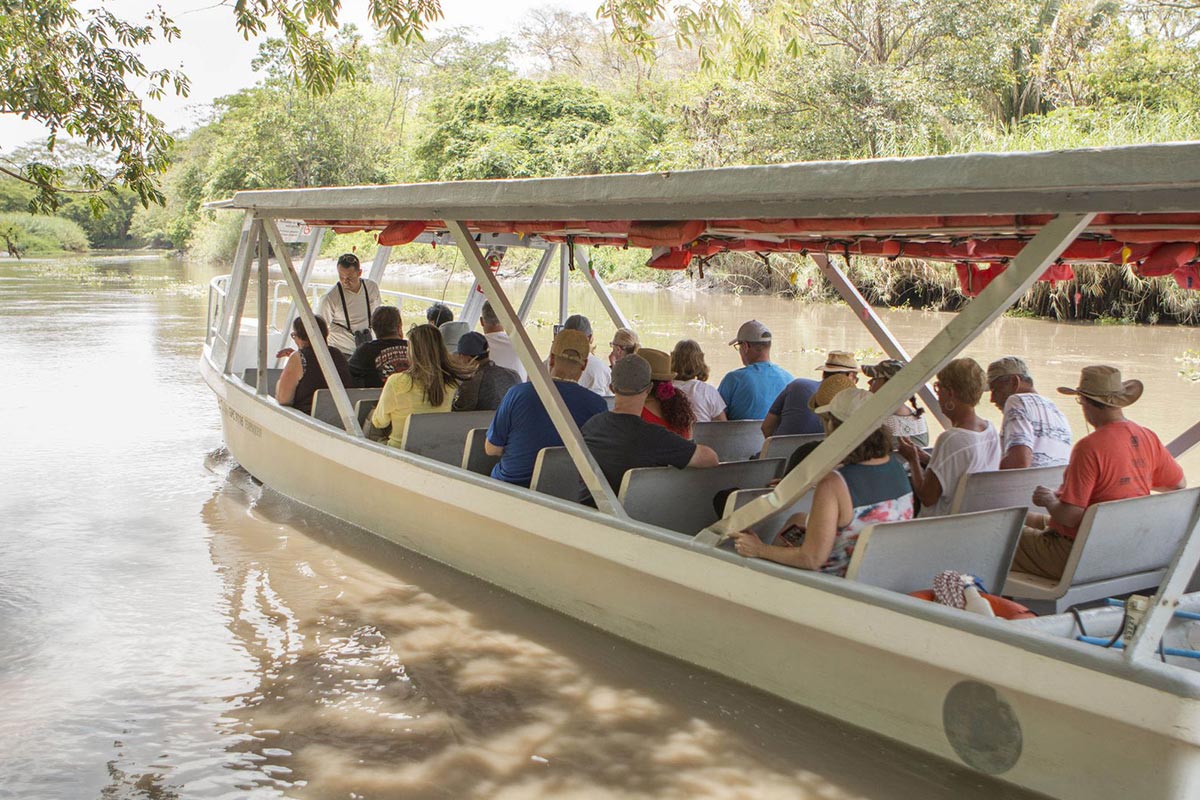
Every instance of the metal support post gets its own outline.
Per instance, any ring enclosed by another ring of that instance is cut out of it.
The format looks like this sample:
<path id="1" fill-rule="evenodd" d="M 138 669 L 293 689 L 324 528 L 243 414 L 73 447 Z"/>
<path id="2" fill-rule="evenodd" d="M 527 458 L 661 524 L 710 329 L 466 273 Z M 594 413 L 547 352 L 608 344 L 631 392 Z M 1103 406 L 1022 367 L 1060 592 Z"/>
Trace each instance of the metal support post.
<path id="1" fill-rule="evenodd" d="M 578 426 L 554 385 L 545 364 L 540 360 L 524 327 L 518 320 L 517 314 L 495 276 L 491 272 L 477 244 L 469 234 L 465 224 L 459 221 L 445 220 L 446 224 L 462 253 L 467 264 L 479 282 L 505 330 L 509 335 L 515 350 L 527 372 L 549 416 L 597 505 L 598 510 L 623 518 L 626 514 L 583 439 Z"/>
<path id="2" fill-rule="evenodd" d="M 316 260 L 319 254 L 322 242 L 327 228 L 319 226 L 312 229 L 307 243 L 299 275 L 300 284 L 306 288 Z M 292 325 L 297 313 L 297 307 L 294 301 L 290 307 L 284 323 L 280 330 L 281 335 L 278 347 L 282 349 L 289 345 L 289 339 Z"/>
<path id="3" fill-rule="evenodd" d="M 1167 627 L 1179 605 L 1180 597 L 1186 590 L 1200 562 L 1200 509 L 1190 521 L 1189 533 L 1180 549 L 1175 556 L 1158 591 L 1154 597 L 1149 611 L 1143 619 L 1125 649 L 1124 656 L 1128 661 L 1133 662 L 1155 657 Z"/>
<path id="4" fill-rule="evenodd" d="M 564 324 L 569 314 L 569 263 L 568 248 L 564 246 L 559 246 L 559 312 L 558 325 Z"/>
<path id="5" fill-rule="evenodd" d="M 823 476 L 835 467 L 861 442 L 881 425 L 886 417 L 975 339 L 977 335 L 1023 295 L 1036 280 L 1093 219 L 1094 213 L 1063 213 L 1051 220 L 1023 249 L 1005 271 L 949 322 L 897 375 L 892 378 L 859 409 L 854 418 L 840 426 L 778 484 L 772 493 L 756 499 L 697 535 L 693 542 L 699 546 L 714 546 L 732 531 L 744 530 L 799 499 Z"/>
<path id="6" fill-rule="evenodd" d="M 304 287 L 294 269 L 289 255 L 273 220 L 266 219 L 261 221 L 262 228 L 276 253 L 280 268 L 291 292 L 300 317 L 309 336 L 319 364 L 346 431 L 361 438 L 363 434 L 347 392 L 334 364 L 327 342 L 319 334 L 319 328 L 305 292 Z"/>
<path id="7" fill-rule="evenodd" d="M 601 279 L 591 267 L 590 260 L 587 250 L 581 246 L 576 246 L 576 264 L 588 282 L 607 312 L 615 327 L 632 329 L 632 327 L 619 308 Z"/>
<path id="8" fill-rule="evenodd" d="M 517 312 L 518 319 L 523 326 L 527 319 L 555 254 L 557 246 L 551 245 L 542 255 L 537 266 Z"/>
<path id="9" fill-rule="evenodd" d="M 824 253 L 809 254 L 817 267 L 855 314 L 890 358 L 907 363 L 911 358 L 906 350 L 892 334 L 871 306 L 857 289 L 847 275 Z M 928 409 L 938 420 L 944 429 L 948 429 L 952 426 L 938 404 L 936 396 L 928 384 L 921 386 L 918 393 Z"/>
<path id="10" fill-rule="evenodd" d="M 460 320 L 465 321 L 474 328 L 476 322 L 480 317 L 484 303 L 488 300 L 478 280 L 474 280 L 466 298 L 460 316 Z M 488 248 L 484 255 L 485 263 L 489 265 L 489 272 L 492 256 L 498 256 L 502 258 L 508 248 L 501 246 L 494 246 Z"/>
<path id="11" fill-rule="evenodd" d="M 1200 442 L 1200 422 L 1198 422 L 1167 444 L 1166 448 L 1171 455 L 1178 459 L 1194 447 Z"/>
<path id="12" fill-rule="evenodd" d="M 473 330 L 478 319 L 483 305 L 487 298 L 482 292 L 479 281 L 475 279 L 471 284 L 458 315 L 458 320 L 468 323 Z"/>
<path id="13" fill-rule="evenodd" d="M 259 260 L 257 296 L 257 371 L 256 394 L 263 397 L 268 394 L 268 306 L 269 269 L 268 246 L 265 236 L 258 235 L 258 256 Z"/>
<path id="14" fill-rule="evenodd" d="M 226 349 L 224 355 L 223 374 L 230 374 L 233 368 L 244 310 L 249 277 L 253 262 L 255 243 L 262 230 L 248 212 L 240 236 L 232 273 L 230 277 L 226 301 L 225 316 L 221 328 Z"/>
<path id="15" fill-rule="evenodd" d="M 377 249 L 376 253 L 374 257 L 367 278 L 378 285 L 382 281 L 390 255 L 392 247 L 380 245 Z"/>

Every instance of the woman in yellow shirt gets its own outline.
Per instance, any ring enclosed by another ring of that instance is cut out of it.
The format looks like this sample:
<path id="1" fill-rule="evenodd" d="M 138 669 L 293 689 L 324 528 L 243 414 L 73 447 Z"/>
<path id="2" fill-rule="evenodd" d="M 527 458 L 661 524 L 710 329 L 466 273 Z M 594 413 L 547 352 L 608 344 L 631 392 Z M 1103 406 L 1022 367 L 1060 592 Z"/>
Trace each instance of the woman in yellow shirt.
<path id="1" fill-rule="evenodd" d="M 378 429 L 391 428 L 388 445 L 402 449 L 406 418 L 415 413 L 449 412 L 456 388 L 468 374 L 451 362 L 440 332 L 436 327 L 427 324 L 416 326 L 409 331 L 410 365 L 408 371 L 390 375 L 382 390 L 379 401 L 371 415 L 371 423 Z"/>

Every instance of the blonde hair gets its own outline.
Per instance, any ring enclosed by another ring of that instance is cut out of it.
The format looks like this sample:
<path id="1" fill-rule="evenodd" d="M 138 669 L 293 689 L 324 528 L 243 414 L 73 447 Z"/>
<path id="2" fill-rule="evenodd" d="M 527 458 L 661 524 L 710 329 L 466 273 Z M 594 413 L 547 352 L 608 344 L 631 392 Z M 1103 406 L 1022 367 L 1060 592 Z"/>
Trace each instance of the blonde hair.
<path id="1" fill-rule="evenodd" d="M 951 392 L 955 400 L 971 407 L 978 405 L 984 391 L 987 387 L 986 374 L 980 365 L 973 358 L 960 358 L 952 361 L 937 373 L 937 379 L 943 388 Z"/>
<path id="2" fill-rule="evenodd" d="M 420 387 L 424 397 L 432 406 L 439 407 L 446 401 L 447 388 L 456 389 L 469 374 L 451 362 L 440 331 L 430 324 L 414 326 L 409 332 L 410 366 L 408 372 L 415 387 Z"/>
<path id="3" fill-rule="evenodd" d="M 619 347 L 627 354 L 631 354 L 636 353 L 641 344 L 635 331 L 627 328 L 618 328 L 615 333 L 612 340 L 612 345 Z"/>
<path id="4" fill-rule="evenodd" d="M 671 354 L 671 368 L 675 371 L 677 380 L 690 380 L 694 378 L 703 381 L 707 381 L 709 377 L 709 369 L 705 361 L 703 352 L 700 345 L 695 340 L 680 340 L 675 346 Z"/>

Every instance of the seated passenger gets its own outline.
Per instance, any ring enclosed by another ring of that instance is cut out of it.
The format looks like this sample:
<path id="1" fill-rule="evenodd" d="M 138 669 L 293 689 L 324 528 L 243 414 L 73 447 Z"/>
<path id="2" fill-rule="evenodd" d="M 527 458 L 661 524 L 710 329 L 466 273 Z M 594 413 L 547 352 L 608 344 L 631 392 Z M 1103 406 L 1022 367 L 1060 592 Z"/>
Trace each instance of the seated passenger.
<path id="1" fill-rule="evenodd" d="M 379 400 L 370 418 L 373 426 L 380 431 L 390 427 L 388 445 L 402 449 L 405 424 L 408 416 L 415 413 L 450 412 L 453 394 L 467 374 L 451 363 L 439 330 L 430 325 L 418 325 L 409 330 L 410 366 L 408 371 L 391 375 L 383 387 Z"/>
<path id="2" fill-rule="evenodd" d="M 852 380 L 857 385 L 859 366 L 854 354 L 847 351 L 835 351 L 828 353 L 824 364 L 816 369 L 822 372 L 822 380 L 836 374 L 847 374 Z"/>
<path id="3" fill-rule="evenodd" d="M 508 390 L 522 381 L 516 372 L 497 365 L 489 358 L 489 342 L 482 333 L 469 332 L 459 339 L 455 353 L 468 360 L 474 371 L 460 384 L 452 402 L 452 410 L 457 411 L 496 410 Z"/>
<path id="4" fill-rule="evenodd" d="M 708 383 L 709 371 L 700 345 L 692 340 L 680 340 L 675 346 L 671 354 L 671 367 L 675 373 L 674 385 L 687 396 L 691 403 L 696 422 L 727 421 L 726 404 L 715 387 Z"/>
<path id="5" fill-rule="evenodd" d="M 457 345 L 462 336 L 471 331 L 470 325 L 462 321 L 450 321 L 437 326 L 447 353 L 457 355 Z M 466 369 L 470 367 L 469 359 L 451 358 L 452 362 Z"/>
<path id="6" fill-rule="evenodd" d="M 928 423 L 923 417 L 925 410 L 919 406 L 915 397 L 909 397 L 909 406 L 902 405 L 883 422 L 896 441 L 901 437 L 907 437 L 920 447 L 926 447 L 929 443 Z M 873 365 L 864 365 L 861 370 L 868 378 L 868 391 L 875 393 L 903 368 L 904 363 L 898 360 L 888 359 Z"/>
<path id="7" fill-rule="evenodd" d="M 761 426 L 764 438 L 777 435 L 820 434 L 824 429 L 822 422 L 813 409 L 820 405 L 826 405 L 834 394 L 829 394 L 824 402 L 814 401 L 815 395 L 822 386 L 828 385 L 832 390 L 835 386 L 839 390 L 854 386 L 854 381 L 844 372 L 836 371 L 827 374 L 822 382 L 806 378 L 797 378 L 788 383 L 771 404 Z"/>
<path id="8" fill-rule="evenodd" d="M 609 396 L 610 368 L 605 362 L 589 350 L 588 360 L 578 382 L 580 386 L 590 390 L 601 396 Z M 562 326 L 564 330 L 577 330 L 581 332 L 587 337 L 590 347 L 593 340 L 593 330 L 590 321 L 586 316 L 575 314 L 567 318 Z"/>
<path id="9" fill-rule="evenodd" d="M 763 419 L 769 411 L 774 400 L 793 378 L 791 374 L 770 361 L 770 350 L 772 343 L 772 334 L 764 324 L 754 319 L 741 325 L 735 338 L 728 344 L 737 348 L 743 366 L 726 374 L 717 389 L 725 404 L 728 420 Z"/>
<path id="10" fill-rule="evenodd" d="M 277 382 L 275 398 L 280 405 L 290 406 L 310 415 L 313 397 L 316 390 L 328 388 L 328 384 L 319 363 L 301 318 L 297 317 L 293 323 L 292 339 L 297 349 L 287 348 L 278 352 L 277 357 L 289 357 Z M 349 387 L 353 385 L 346 359 L 342 352 L 335 347 L 330 347 L 330 353 L 343 386 Z M 322 317 L 316 317 L 316 322 L 323 340 L 328 340 L 329 332 L 328 324 Z"/>
<path id="11" fill-rule="evenodd" d="M 816 415 L 816 409 L 830 404 L 836 395 L 850 388 L 855 388 L 854 381 L 848 373 L 833 373 L 822 380 L 816 391 L 809 399 L 806 404 L 810 412 Z M 816 433 L 822 433 L 825 429 L 823 420 L 817 419 L 822 422 L 822 428 Z"/>
<path id="12" fill-rule="evenodd" d="M 608 361 L 610 369 L 615 362 L 626 355 L 636 353 L 641 345 L 636 332 L 628 328 L 618 328 L 610 342 L 610 350 Z"/>
<path id="13" fill-rule="evenodd" d="M 454 318 L 452 310 L 444 304 L 439 302 L 431 305 L 426 311 L 427 323 L 439 328 L 442 325 L 453 320 Z"/>
<path id="14" fill-rule="evenodd" d="M 561 446 L 563 442 L 532 383 L 525 382 L 515 386 L 504 396 L 488 430 L 484 447 L 488 455 L 501 457 L 491 473 L 492 478 L 522 486 L 529 486 L 538 452 L 544 448 Z M 564 329 L 554 338 L 550 353 L 550 373 L 555 386 L 577 425 L 581 427 L 594 416 L 607 411 L 607 404 L 599 395 L 578 385 L 578 380 L 586 363 L 591 348 L 587 338 L 581 331 Z"/>
<path id="15" fill-rule="evenodd" d="M 646 422 L 641 417 L 646 398 L 652 388 L 651 367 L 645 359 L 635 353 L 618 360 L 612 370 L 611 387 L 615 394 L 614 409 L 591 418 L 582 428 L 584 439 L 614 492 L 618 492 L 625 472 L 634 468 L 663 466 L 705 468 L 718 466 L 719 460 L 714 450 L 681 437 L 664 427 Z M 590 493 L 581 481 L 580 502 L 595 505 Z"/>
<path id="16" fill-rule="evenodd" d="M 766 545 L 750 530 L 733 534 L 735 549 L 741 556 L 762 558 L 795 567 L 844 577 L 862 528 L 878 523 L 911 519 L 913 515 L 913 496 L 900 459 L 892 453 L 891 435 L 886 428 L 881 427 L 872 433 L 834 470 L 823 477 L 816 485 L 810 511 L 790 517 L 777 545 Z M 820 406 L 816 412 L 824 417 L 827 433 L 832 433 L 871 397 L 867 390 L 851 388 L 837 394 L 829 405 Z"/>
<path id="17" fill-rule="evenodd" d="M 1018 469 L 1022 468 L 1065 465 L 1070 458 L 1072 437 L 1069 425 L 1060 409 L 1052 402 L 1036 392 L 1026 364 L 1022 359 L 1010 355 L 991 363 L 987 371 L 991 402 L 1003 413 L 1003 419 L 1000 433 L 1002 456 L 999 469 Z"/>
<path id="18" fill-rule="evenodd" d="M 409 367 L 408 342 L 400 334 L 402 322 L 399 308 L 392 306 L 381 306 L 372 313 L 371 326 L 376 338 L 358 347 L 348 362 L 350 374 L 359 388 L 381 388 L 388 377 L 395 372 L 405 372 Z"/>
<path id="19" fill-rule="evenodd" d="M 1078 388 L 1059 387 L 1058 392 L 1074 395 L 1081 406 L 1086 422 L 1096 429 L 1074 446 L 1059 490 L 1039 485 L 1032 496 L 1033 504 L 1046 509 L 1049 515 L 1030 515 L 1030 527 L 1023 531 L 1011 569 L 1055 580 L 1061 577 L 1086 509 L 1099 502 L 1145 496 L 1152 491 L 1169 491 L 1185 488 L 1186 482 L 1182 469 L 1153 432 L 1125 418 L 1123 409 L 1138 400 L 1143 390 L 1142 382 L 1136 380 L 1122 381 L 1119 370 L 1111 366 L 1083 367 Z"/>
<path id="20" fill-rule="evenodd" d="M 638 353 L 650 364 L 653 387 L 647 398 L 641 414 L 642 419 L 653 424 L 660 425 L 686 439 L 692 439 L 692 427 L 695 417 L 689 398 L 675 387 L 673 380 L 675 374 L 671 366 L 670 356 L 662 350 L 643 348 Z"/>
<path id="21" fill-rule="evenodd" d="M 527 373 L 518 356 L 508 335 L 504 330 L 498 316 L 489 302 L 485 302 L 482 308 L 480 319 L 480 323 L 489 346 L 489 356 L 494 363 L 502 367 L 510 369 L 517 373 L 521 381 L 527 380 Z"/>
<path id="22" fill-rule="evenodd" d="M 960 479 L 968 473 L 998 470 L 1000 458 L 999 438 L 992 424 L 976 415 L 976 409 L 986 383 L 983 370 L 972 358 L 960 358 L 950 362 L 937 375 L 934 387 L 941 409 L 953 426 L 938 436 L 931 456 L 922 451 L 910 438 L 900 438 L 899 453 L 908 461 L 914 494 L 921 504 L 920 517 L 945 515 L 949 513 L 951 503 Z"/>

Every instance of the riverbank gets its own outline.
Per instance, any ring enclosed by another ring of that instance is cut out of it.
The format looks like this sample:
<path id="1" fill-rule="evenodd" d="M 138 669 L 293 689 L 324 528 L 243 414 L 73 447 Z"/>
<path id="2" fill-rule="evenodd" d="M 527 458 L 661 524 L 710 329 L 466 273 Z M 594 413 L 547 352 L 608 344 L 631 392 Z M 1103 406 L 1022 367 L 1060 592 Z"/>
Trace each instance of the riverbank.
<path id="1" fill-rule="evenodd" d="M 1012 316 L 1105 324 L 1200 324 L 1200 292 L 1180 288 L 1172 277 L 1141 278 L 1130 265 L 1088 265 L 1074 267 L 1075 278 L 1064 282 L 1038 282 L 1008 313 Z M 593 262 L 608 285 L 631 291 L 668 290 L 770 296 L 826 303 L 841 301 L 808 257 L 773 254 L 769 257 L 742 253 L 722 254 L 687 270 L 669 271 L 651 269 L 640 264 L 645 253 L 602 248 L 594 251 Z M 956 312 L 970 299 L 961 293 L 953 266 L 905 260 L 850 259 L 849 276 L 873 307 Z M 470 273 L 456 250 L 411 247 L 397 248 L 391 264 L 406 264 L 406 273 L 417 277 L 470 279 Z M 536 252 L 508 252 L 498 274 L 514 280 L 528 279 L 536 265 Z M 332 274 L 335 255 L 343 251 L 326 244 L 317 267 Z M 373 255 L 373 250 L 359 253 L 365 262 Z"/>

